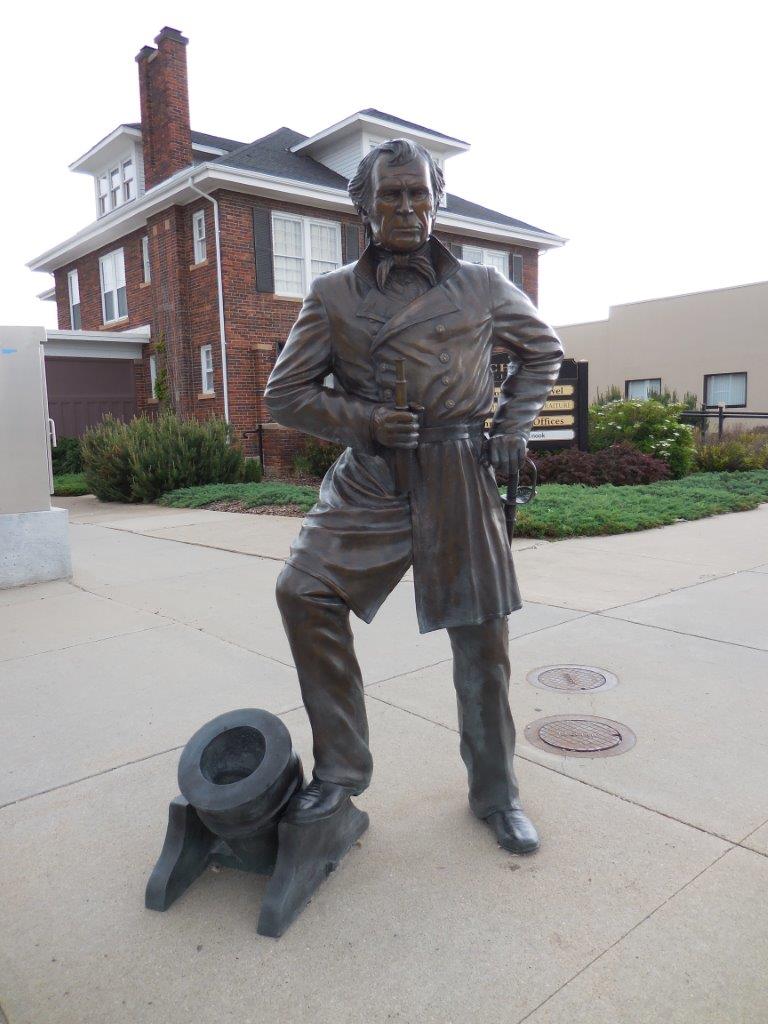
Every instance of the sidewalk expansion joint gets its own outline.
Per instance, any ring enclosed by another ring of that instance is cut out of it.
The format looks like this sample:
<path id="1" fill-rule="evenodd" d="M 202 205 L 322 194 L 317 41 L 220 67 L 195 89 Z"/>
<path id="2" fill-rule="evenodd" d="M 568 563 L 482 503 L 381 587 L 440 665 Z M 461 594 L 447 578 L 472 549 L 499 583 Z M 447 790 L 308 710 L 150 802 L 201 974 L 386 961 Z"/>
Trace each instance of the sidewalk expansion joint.
<path id="1" fill-rule="evenodd" d="M 169 542 L 202 548 L 209 550 L 226 552 L 250 558 L 257 558 L 284 563 L 286 560 L 285 556 L 276 556 L 244 551 L 240 549 L 202 543 L 203 542 L 170 537 L 157 537 L 152 534 L 139 531 L 126 529 L 118 526 L 109 526 L 101 524 L 83 524 L 76 525 L 90 526 L 115 532 L 127 533 L 131 535 L 161 542 Z"/>
<path id="2" fill-rule="evenodd" d="M 630 625 L 667 632 L 683 637 L 689 638 L 693 637 L 728 646 L 736 647 L 764 654 L 768 654 L 767 648 L 756 647 L 736 641 L 717 638 L 706 635 L 672 628 L 653 623 L 637 622 L 639 621 L 609 615 L 604 612 L 597 612 L 593 614 L 609 621 L 618 622 Z"/>
<path id="3" fill-rule="evenodd" d="M 652 601 L 672 593 L 676 593 L 704 586 L 713 582 L 735 576 L 740 575 L 749 570 L 734 570 L 710 576 L 692 583 L 670 588 L 644 598 L 639 598 L 613 606 L 599 610 L 598 614 Z"/>
<path id="4" fill-rule="evenodd" d="M 732 851 L 734 847 L 730 846 L 660 903 L 659 905 L 645 915 L 641 919 L 582 967 L 543 1000 L 523 1017 L 518 1019 L 516 1024 L 523 1024 L 560 992 L 635 931 L 673 900 L 698 879 Z"/>
<path id="5" fill-rule="evenodd" d="M 99 644 L 114 639 L 138 635 L 145 632 L 163 629 L 172 624 L 171 622 L 163 622 L 157 624 L 104 636 L 85 640 L 63 646 L 54 647 L 43 651 L 36 651 L 32 653 L 19 655 L 9 658 L 0 659 L 0 665 L 9 665 L 15 662 L 22 661 L 75 649 L 86 646 Z"/>

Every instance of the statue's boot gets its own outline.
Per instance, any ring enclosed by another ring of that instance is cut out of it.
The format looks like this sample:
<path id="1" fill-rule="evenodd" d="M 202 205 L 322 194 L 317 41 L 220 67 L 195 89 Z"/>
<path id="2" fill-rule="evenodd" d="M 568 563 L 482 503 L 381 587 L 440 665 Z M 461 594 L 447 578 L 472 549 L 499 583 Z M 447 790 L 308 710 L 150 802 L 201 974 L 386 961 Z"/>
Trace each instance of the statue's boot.
<path id="1" fill-rule="evenodd" d="M 327 818 L 336 812 L 351 796 L 356 795 L 356 791 L 351 788 L 334 783 L 313 778 L 309 785 L 293 797 L 288 808 L 284 819 L 294 824 L 305 824 Z"/>
<path id="2" fill-rule="evenodd" d="M 524 812 L 518 809 L 496 811 L 484 819 L 495 835 L 500 846 L 509 852 L 517 854 L 524 854 L 531 853 L 539 848 L 539 838 L 536 828 Z"/>

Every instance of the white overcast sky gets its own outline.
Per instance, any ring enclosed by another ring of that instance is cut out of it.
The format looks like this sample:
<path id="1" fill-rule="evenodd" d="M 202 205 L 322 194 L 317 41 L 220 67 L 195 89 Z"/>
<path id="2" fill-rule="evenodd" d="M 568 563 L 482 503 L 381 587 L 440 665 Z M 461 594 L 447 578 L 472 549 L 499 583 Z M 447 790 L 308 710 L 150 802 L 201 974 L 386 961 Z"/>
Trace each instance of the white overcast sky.
<path id="1" fill-rule="evenodd" d="M 134 0 L 127 4 L 28 2 L 5 6 L 0 21 L 4 43 L 0 75 L 3 96 L 1 188 L 4 227 L 0 258 L 0 323 L 55 325 L 55 306 L 35 298 L 53 279 L 26 270 L 25 262 L 76 232 L 95 217 L 91 178 L 68 171 L 68 164 L 121 122 L 140 120 L 136 54 L 166 24 L 187 34 L 192 127 L 249 142 L 283 125 L 310 135 L 359 109 L 371 106 L 469 141 L 473 149 L 447 163 L 448 190 L 571 239 L 564 248 L 544 254 L 540 263 L 540 308 L 555 325 L 605 317 L 611 304 L 768 279 L 766 25 L 764 4 L 736 2 L 582 2 L 422 3 L 305 2 L 236 4 Z"/>

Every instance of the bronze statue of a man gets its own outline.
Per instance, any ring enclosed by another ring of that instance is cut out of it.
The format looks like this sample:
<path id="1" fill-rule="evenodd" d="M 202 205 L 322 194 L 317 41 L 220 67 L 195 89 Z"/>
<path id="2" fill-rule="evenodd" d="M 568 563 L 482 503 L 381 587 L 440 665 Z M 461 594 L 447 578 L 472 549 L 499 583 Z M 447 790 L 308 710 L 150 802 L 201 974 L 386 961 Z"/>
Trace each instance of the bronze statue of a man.
<path id="1" fill-rule="evenodd" d="M 521 606 L 494 469 L 505 477 L 520 467 L 532 423 L 557 378 L 563 353 L 557 335 L 539 319 L 530 300 L 495 269 L 460 262 L 431 234 L 444 186 L 442 173 L 426 150 L 402 138 L 375 147 L 362 161 L 348 191 L 363 220 L 369 244 L 359 260 L 315 280 L 269 380 L 265 398 L 275 421 L 348 447 L 323 480 L 318 502 L 305 519 L 277 585 L 277 598 L 293 654 L 314 739 L 314 779 L 291 805 L 292 820 L 310 822 L 327 816 L 369 785 L 372 769 L 362 679 L 349 622 L 350 609 L 368 623 L 412 563 L 420 632 L 447 628 L 452 646 L 462 757 L 468 770 L 470 807 L 508 851 L 525 854 L 539 847 L 536 830 L 521 808 L 513 764 L 515 731 L 508 701 L 509 671 L 507 615 Z M 510 363 L 487 443 L 482 429 L 493 399 L 492 350 L 506 350 Z M 396 361 L 406 368 L 409 408 L 396 408 Z M 405 488 L 402 481 L 403 460 L 409 464 Z M 331 373 L 336 387 L 322 385 Z"/>

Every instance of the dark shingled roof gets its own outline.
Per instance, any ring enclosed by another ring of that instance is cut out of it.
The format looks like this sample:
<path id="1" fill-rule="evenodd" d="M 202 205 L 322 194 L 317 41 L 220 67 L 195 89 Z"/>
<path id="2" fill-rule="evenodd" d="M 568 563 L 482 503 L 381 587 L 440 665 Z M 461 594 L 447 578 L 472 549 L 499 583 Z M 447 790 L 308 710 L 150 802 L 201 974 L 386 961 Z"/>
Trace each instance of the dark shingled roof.
<path id="1" fill-rule="evenodd" d="M 360 114 L 379 118 L 414 130 L 423 131 L 428 133 L 462 145 L 470 145 L 464 141 L 429 128 L 408 121 L 373 108 L 368 108 L 356 112 Z"/>
<path id="2" fill-rule="evenodd" d="M 446 196 L 447 204 L 445 208 L 449 212 L 483 221 L 493 222 L 536 232 L 554 238 L 560 237 L 556 235 L 522 221 L 451 194 L 447 192 Z"/>
<path id="3" fill-rule="evenodd" d="M 191 133 L 191 139 L 193 144 L 218 148 L 229 152 L 242 147 L 246 143 L 192 130 Z M 141 131 L 141 123 L 129 123 L 122 126 Z"/>

